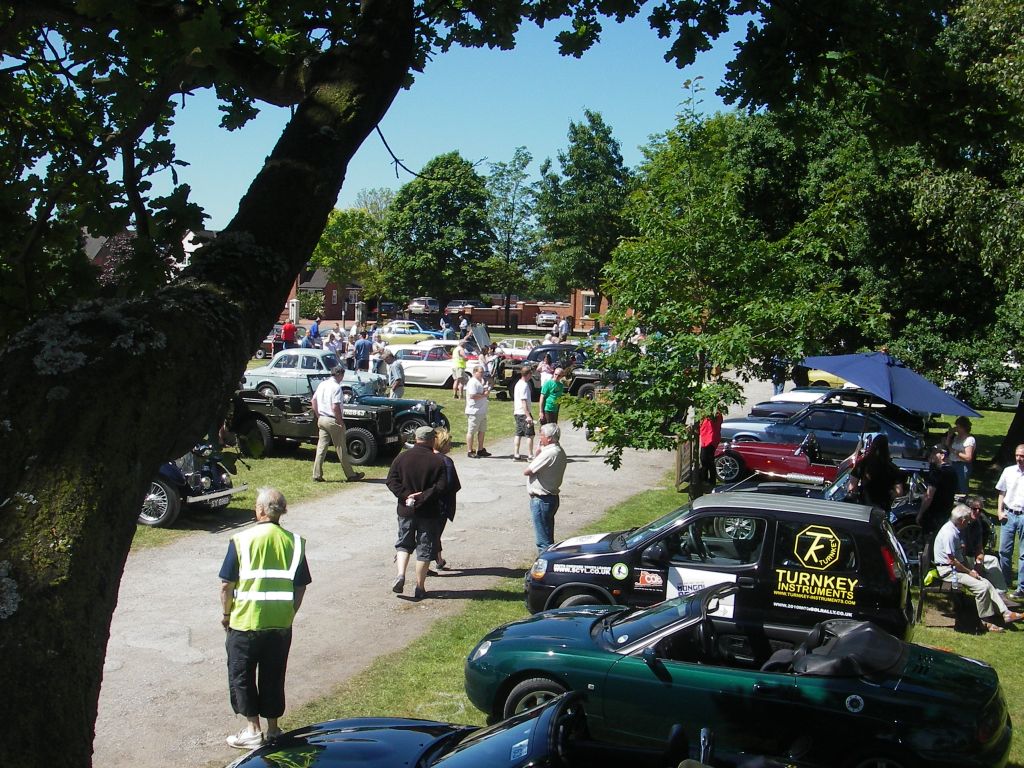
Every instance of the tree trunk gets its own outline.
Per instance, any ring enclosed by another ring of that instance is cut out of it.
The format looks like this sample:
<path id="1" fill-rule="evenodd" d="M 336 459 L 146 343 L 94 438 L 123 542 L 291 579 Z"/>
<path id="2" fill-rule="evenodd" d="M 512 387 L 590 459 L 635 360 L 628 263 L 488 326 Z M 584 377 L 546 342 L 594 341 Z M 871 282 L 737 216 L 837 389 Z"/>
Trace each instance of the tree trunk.
<path id="1" fill-rule="evenodd" d="M 1011 423 L 999 449 L 993 459 L 992 464 L 1002 468 L 1014 464 L 1014 451 L 1017 445 L 1024 444 L 1024 398 L 1018 405 Z"/>
<path id="2" fill-rule="evenodd" d="M 411 64 L 413 45 L 412 3 L 407 0 L 368 0 L 362 4 L 365 25 L 357 40 L 343 51 L 327 54 L 310 82 L 309 91 L 242 200 L 236 216 L 216 242 L 200 250 L 182 277 L 148 297 L 124 302 L 90 303 L 62 316 L 40 320 L 0 351 L 0 593 L 0 712 L 3 764 L 25 768 L 90 765 L 94 722 L 110 622 L 140 503 L 161 462 L 185 453 L 222 412 L 250 356 L 277 317 L 298 272 L 307 263 L 340 189 L 349 159 L 388 109 Z M 211 581 L 210 605 L 216 605 L 217 584 Z M 175 589 L 175 573 L 167 573 L 167 589 Z M 167 713 L 171 722 L 184 713 Z"/>

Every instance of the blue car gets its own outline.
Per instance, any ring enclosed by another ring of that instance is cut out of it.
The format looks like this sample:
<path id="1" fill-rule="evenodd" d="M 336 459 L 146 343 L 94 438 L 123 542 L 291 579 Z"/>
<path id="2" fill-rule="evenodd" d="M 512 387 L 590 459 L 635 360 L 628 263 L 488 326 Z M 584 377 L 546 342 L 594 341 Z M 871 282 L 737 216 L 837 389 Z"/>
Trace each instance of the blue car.
<path id="1" fill-rule="evenodd" d="M 923 458 L 926 452 L 926 443 L 921 435 L 911 431 L 880 415 L 838 405 L 813 404 L 784 420 L 754 417 L 727 419 L 722 423 L 722 439 L 736 442 L 749 441 L 800 444 L 808 433 L 814 432 L 821 453 L 828 457 L 840 459 L 850 455 L 856 448 L 862 436 L 867 433 L 881 433 L 887 435 L 892 457 Z"/>

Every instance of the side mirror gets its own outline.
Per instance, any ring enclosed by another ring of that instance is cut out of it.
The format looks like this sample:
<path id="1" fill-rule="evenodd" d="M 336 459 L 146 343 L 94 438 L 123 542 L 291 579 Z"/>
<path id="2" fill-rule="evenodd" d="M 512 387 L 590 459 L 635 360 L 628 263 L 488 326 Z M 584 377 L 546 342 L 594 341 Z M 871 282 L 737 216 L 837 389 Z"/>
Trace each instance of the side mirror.
<path id="1" fill-rule="evenodd" d="M 666 560 L 667 554 L 664 545 L 659 542 L 648 546 L 643 552 L 641 556 L 642 560 L 647 562 L 660 564 Z"/>
<path id="2" fill-rule="evenodd" d="M 647 666 L 653 669 L 658 665 L 658 661 L 654 646 L 647 646 L 642 652 L 642 658 Z"/>

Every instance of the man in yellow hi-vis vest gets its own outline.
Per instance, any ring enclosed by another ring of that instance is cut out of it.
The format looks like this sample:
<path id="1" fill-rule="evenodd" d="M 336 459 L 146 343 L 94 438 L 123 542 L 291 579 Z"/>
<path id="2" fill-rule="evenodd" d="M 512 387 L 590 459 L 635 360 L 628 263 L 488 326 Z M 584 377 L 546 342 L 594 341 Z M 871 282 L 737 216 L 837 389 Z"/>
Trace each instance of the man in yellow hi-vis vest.
<path id="1" fill-rule="evenodd" d="M 229 746 L 249 750 L 265 743 L 259 717 L 267 719 L 266 739 L 273 739 L 282 733 L 277 723 L 285 708 L 284 681 L 292 634 L 291 627 L 311 578 L 305 556 L 305 544 L 302 538 L 282 528 L 278 522 L 287 509 L 285 497 L 277 489 L 261 488 L 254 505 L 256 525 L 232 537 L 220 572 L 221 586 L 222 623 L 227 633 L 226 642 L 230 700 L 234 711 L 248 719 L 247 727 L 227 738 Z"/>

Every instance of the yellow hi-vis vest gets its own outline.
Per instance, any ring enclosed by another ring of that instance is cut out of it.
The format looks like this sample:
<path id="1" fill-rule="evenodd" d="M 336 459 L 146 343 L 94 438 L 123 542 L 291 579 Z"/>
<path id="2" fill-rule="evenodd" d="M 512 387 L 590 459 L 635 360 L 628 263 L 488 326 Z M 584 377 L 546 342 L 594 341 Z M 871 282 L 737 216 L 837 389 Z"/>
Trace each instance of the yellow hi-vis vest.
<path id="1" fill-rule="evenodd" d="M 303 556 L 303 539 L 273 523 L 263 523 L 236 535 L 233 539 L 239 564 L 239 577 L 236 585 L 230 619 L 230 628 L 243 631 L 290 628 L 294 617 L 294 579 Z"/>

